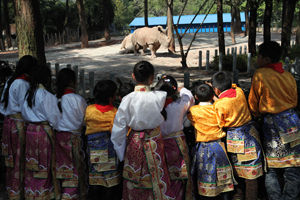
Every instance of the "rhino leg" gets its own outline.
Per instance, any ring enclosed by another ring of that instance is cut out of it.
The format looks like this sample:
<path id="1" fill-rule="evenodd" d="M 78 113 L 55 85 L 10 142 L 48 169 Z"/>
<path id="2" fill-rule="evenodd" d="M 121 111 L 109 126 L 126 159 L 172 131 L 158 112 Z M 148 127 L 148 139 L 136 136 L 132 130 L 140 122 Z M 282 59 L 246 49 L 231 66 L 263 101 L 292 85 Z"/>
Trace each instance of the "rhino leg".
<path id="1" fill-rule="evenodd" d="M 150 44 L 152 45 L 149 45 L 149 48 L 151 52 L 151 58 L 155 58 L 156 56 L 155 52 L 156 54 L 156 48 L 155 50 L 154 45 Z"/>
<path id="2" fill-rule="evenodd" d="M 147 46 L 145 44 L 142 48 L 141 56 L 142 54 L 144 57 L 145 53 L 145 50 L 146 52 Z"/>

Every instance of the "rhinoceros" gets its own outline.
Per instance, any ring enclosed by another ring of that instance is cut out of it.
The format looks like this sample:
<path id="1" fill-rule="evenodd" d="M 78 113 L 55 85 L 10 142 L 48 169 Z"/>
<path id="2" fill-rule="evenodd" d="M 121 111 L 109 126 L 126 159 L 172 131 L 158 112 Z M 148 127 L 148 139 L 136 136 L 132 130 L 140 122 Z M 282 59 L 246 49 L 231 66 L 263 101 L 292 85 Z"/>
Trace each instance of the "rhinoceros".
<path id="1" fill-rule="evenodd" d="M 133 48 L 135 55 L 137 54 L 137 50 L 141 48 L 142 46 L 142 55 L 144 55 L 146 50 L 148 46 L 151 52 L 151 57 L 156 57 L 156 52 L 162 44 L 165 48 L 168 48 L 171 40 L 167 35 L 167 29 L 163 29 L 163 27 L 161 26 L 152 27 L 152 28 L 146 27 L 140 28 L 135 30 L 132 35 L 131 38 Z"/>
<path id="2" fill-rule="evenodd" d="M 129 53 L 133 53 L 134 51 L 134 47 L 131 40 L 133 34 L 132 33 L 128 35 L 123 39 L 123 40 L 121 44 L 121 49 L 120 53 L 125 53 L 125 54 Z"/>

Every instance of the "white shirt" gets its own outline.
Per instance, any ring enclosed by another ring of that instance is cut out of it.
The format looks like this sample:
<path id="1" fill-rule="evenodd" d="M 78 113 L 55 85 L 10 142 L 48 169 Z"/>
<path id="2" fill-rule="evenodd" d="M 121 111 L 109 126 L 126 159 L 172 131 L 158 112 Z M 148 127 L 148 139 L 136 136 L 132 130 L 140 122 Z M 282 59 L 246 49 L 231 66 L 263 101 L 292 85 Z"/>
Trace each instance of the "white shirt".
<path id="1" fill-rule="evenodd" d="M 119 107 L 115 117 L 111 135 L 111 139 L 117 154 L 120 161 L 123 161 L 126 144 L 126 135 L 128 131 L 128 126 L 134 130 L 138 130 L 153 129 L 158 127 L 164 120 L 163 115 L 162 117 L 161 112 L 164 106 L 166 97 L 166 92 L 158 91 L 152 91 L 150 92 L 133 92 L 124 97 Z"/>
<path id="2" fill-rule="evenodd" d="M 34 98 L 35 98 L 35 102 L 31 109 L 30 107 L 29 107 L 27 102 L 27 98 L 26 96 L 26 101 L 24 103 L 21 111 L 23 119 L 26 121 L 31 122 L 42 122 L 47 121 L 53 128 L 57 129 L 57 126 L 59 121 L 61 117 L 61 114 L 58 107 L 58 102 L 56 97 L 45 89 L 39 87 L 36 91 Z"/>
<path id="3" fill-rule="evenodd" d="M 167 120 L 163 122 L 160 126 L 162 134 L 165 137 L 172 133 L 177 132 L 183 130 L 184 126 L 183 126 L 186 114 L 190 106 L 194 105 L 194 98 L 192 94 L 188 89 L 184 88 L 183 87 L 180 91 L 180 98 L 173 102 L 168 105 L 165 109 L 167 113 Z"/>
<path id="4" fill-rule="evenodd" d="M 26 81 L 22 79 L 17 79 L 13 81 L 9 89 L 9 94 L 8 105 L 5 109 L 4 106 L 4 102 L 2 102 L 2 101 L 4 97 L 4 92 L 7 87 L 7 81 L 6 83 L 1 97 L 0 108 L 0 113 L 6 116 L 18 113 L 20 113 L 25 100 L 25 96 L 29 87 L 29 83 Z"/>
<path id="5" fill-rule="evenodd" d="M 58 124 L 57 130 L 60 131 L 68 131 L 70 132 L 79 130 L 82 127 L 84 119 L 85 110 L 87 106 L 85 99 L 79 95 L 74 93 L 70 93 L 62 96 L 61 101 L 62 114 Z"/>

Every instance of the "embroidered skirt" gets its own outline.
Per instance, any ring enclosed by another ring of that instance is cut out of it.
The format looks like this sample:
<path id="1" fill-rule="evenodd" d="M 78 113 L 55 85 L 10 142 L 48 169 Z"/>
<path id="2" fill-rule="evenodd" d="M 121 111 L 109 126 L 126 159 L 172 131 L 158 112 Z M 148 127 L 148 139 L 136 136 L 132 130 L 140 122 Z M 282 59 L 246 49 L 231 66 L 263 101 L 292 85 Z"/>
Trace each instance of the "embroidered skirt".
<path id="1" fill-rule="evenodd" d="M 56 139 L 55 145 L 56 165 L 56 178 L 61 180 L 61 196 L 60 194 L 62 200 L 70 200 L 83 198 L 87 193 L 87 188 L 86 175 L 85 168 L 86 168 L 84 160 L 84 154 L 82 146 L 82 140 L 80 134 L 74 134 L 71 132 L 57 132 L 55 137 Z"/>
<path id="2" fill-rule="evenodd" d="M 25 128 L 25 124 L 20 114 L 16 114 L 5 118 L 4 120 L 2 138 L 2 155 L 4 156 L 6 169 L 6 186 L 7 192 L 9 199 L 23 199 L 23 192 L 24 184 L 23 186 L 24 172 L 24 156 Z"/>
<path id="3" fill-rule="evenodd" d="M 273 168 L 298 167 L 300 167 L 300 121 L 298 116 L 294 110 L 290 108 L 290 110 L 285 111 L 278 114 L 267 114 L 264 118 L 263 133 L 264 131 L 264 146 L 268 167 Z"/>
<path id="4" fill-rule="evenodd" d="M 192 180 L 190 174 L 190 165 L 188 149 L 183 131 L 180 131 L 167 136 L 163 138 L 164 140 L 164 144 L 167 166 L 168 166 L 171 182 L 171 187 L 174 192 L 175 198 L 177 200 L 185 199 L 186 200 L 192 199 Z"/>
<path id="5" fill-rule="evenodd" d="M 48 125 L 28 123 L 30 124 L 27 127 L 26 134 L 25 163 L 25 199 L 50 199 L 54 198 L 54 190 L 51 167 L 52 155 L 52 147 L 53 133 L 51 127 Z"/>
<path id="6" fill-rule="evenodd" d="M 239 177 L 247 179 L 255 179 L 263 175 L 263 165 L 264 159 L 258 132 L 254 125 L 254 122 L 250 122 L 242 126 L 234 128 L 229 128 L 227 132 L 227 151 L 233 163 L 235 171 Z"/>
<path id="7" fill-rule="evenodd" d="M 106 131 L 107 132 L 101 132 L 87 135 L 88 143 L 89 165 L 89 185 L 100 185 L 106 187 L 110 187 L 118 185 L 121 181 L 121 175 L 118 164 L 118 159 L 114 150 L 113 145 L 110 139 L 110 132 Z"/>
<path id="8" fill-rule="evenodd" d="M 167 167 L 165 157 L 164 146 L 161 134 L 159 128 L 151 130 L 139 131 L 131 131 L 128 138 L 124 164 L 123 175 L 124 180 L 123 183 L 123 199 L 126 200 L 137 199 L 141 200 L 156 199 L 163 200 L 167 199 L 174 198 L 173 192 L 170 187 L 170 178 Z"/>
<path id="9" fill-rule="evenodd" d="M 226 154 L 225 148 L 223 142 L 215 141 L 209 142 L 203 142 L 197 143 L 194 152 L 192 164 L 192 169 L 191 173 L 195 180 L 197 187 L 199 195 L 211 197 L 218 196 L 220 193 L 232 191 L 234 190 L 232 170 L 229 160 Z"/>

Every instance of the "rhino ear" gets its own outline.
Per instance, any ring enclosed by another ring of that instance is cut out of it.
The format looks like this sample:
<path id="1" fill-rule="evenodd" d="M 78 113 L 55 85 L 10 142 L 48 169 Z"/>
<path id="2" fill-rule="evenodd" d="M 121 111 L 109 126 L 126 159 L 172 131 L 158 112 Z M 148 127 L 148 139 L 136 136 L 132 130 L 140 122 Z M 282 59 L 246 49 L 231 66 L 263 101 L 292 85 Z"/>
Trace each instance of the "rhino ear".
<path id="1" fill-rule="evenodd" d="M 162 26 L 158 26 L 158 30 L 163 33 L 166 34 L 167 34 L 167 29 L 163 29 L 163 27 Z"/>

